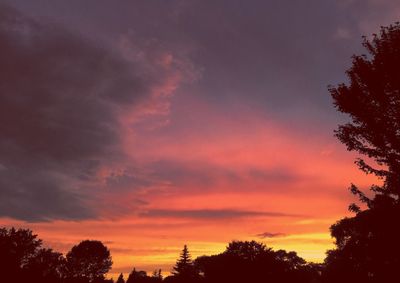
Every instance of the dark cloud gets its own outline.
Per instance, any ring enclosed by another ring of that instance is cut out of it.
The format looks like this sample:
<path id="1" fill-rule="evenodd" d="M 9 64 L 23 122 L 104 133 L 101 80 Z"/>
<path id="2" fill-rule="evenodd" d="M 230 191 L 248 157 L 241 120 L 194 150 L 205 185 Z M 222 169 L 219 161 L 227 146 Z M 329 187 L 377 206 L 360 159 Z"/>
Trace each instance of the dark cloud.
<path id="1" fill-rule="evenodd" d="M 206 219 L 210 220 L 215 219 L 245 218 L 254 217 L 298 217 L 298 215 L 289 214 L 277 212 L 253 211 L 242 210 L 226 209 L 204 209 L 192 210 L 154 209 L 143 212 L 138 215 L 144 217 L 153 217 L 178 218 L 201 219 Z"/>
<path id="2" fill-rule="evenodd" d="M 123 154 L 119 148 L 120 140 L 118 118 L 119 111 L 141 100 L 146 92 L 146 86 L 135 74 L 135 70 L 116 55 L 59 27 L 54 27 L 31 20 L 9 7 L 1 5 L 0 12 L 0 122 L 0 215 L 31 221 L 57 219 L 79 219 L 97 216 L 88 205 L 87 190 L 95 180 L 97 168 L 122 158 Z"/>
<path id="3" fill-rule="evenodd" d="M 273 238 L 285 236 L 287 235 L 283 233 L 277 233 L 265 232 L 263 233 L 257 234 L 256 236 L 263 239 L 266 238 Z"/>
<path id="4" fill-rule="evenodd" d="M 195 89 L 191 88 L 191 92 L 216 105 L 223 105 L 227 113 L 231 104 L 238 103 L 265 110 L 270 117 L 288 120 L 292 123 L 303 123 L 312 121 L 314 125 L 336 122 L 337 117 L 326 89 L 326 85 L 341 81 L 345 78 L 344 69 L 349 66 L 351 54 L 361 52 L 361 35 L 376 32 L 380 25 L 387 24 L 396 19 L 396 0 L 375 1 L 371 0 L 309 0 L 306 5 L 302 0 L 254 0 L 249 3 L 238 0 L 217 0 L 212 2 L 197 0 L 160 0 L 115 2 L 104 0 L 71 1 L 49 0 L 26 1 L 22 0 L 9 0 L 33 15 L 52 17 L 85 32 L 90 36 L 100 37 L 113 42 L 121 35 L 133 31 L 142 38 L 150 38 L 163 41 L 170 48 L 182 52 L 189 52 L 194 63 L 204 70 L 202 79 Z M 240 116 L 234 113 L 234 118 Z"/>

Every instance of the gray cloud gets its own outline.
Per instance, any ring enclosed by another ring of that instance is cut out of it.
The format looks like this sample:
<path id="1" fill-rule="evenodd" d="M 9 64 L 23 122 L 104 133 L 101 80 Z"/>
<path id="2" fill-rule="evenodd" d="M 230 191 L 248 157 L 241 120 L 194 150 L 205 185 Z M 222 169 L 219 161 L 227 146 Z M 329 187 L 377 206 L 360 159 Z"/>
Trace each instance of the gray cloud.
<path id="1" fill-rule="evenodd" d="M 260 238 L 273 238 L 285 236 L 287 235 L 283 233 L 277 233 L 266 232 L 262 233 L 255 235 Z"/>
<path id="2" fill-rule="evenodd" d="M 154 209 L 143 212 L 138 215 L 144 217 L 152 217 L 179 218 L 210 219 L 208 220 L 217 219 L 244 218 L 249 217 L 298 217 L 298 215 L 289 214 L 277 212 L 253 211 L 242 210 L 226 209 L 204 209 L 192 210 Z"/>
<path id="3" fill-rule="evenodd" d="M 116 3 L 112 1 L 102 0 L 73 1 L 47 0 L 28 1 L 22 0 L 9 0 L 33 15 L 52 17 L 56 16 L 58 20 L 85 32 L 89 36 L 99 37 L 109 41 L 115 41 L 120 35 L 133 31 L 140 37 L 162 40 L 168 48 L 183 52 L 188 52 L 194 63 L 205 70 L 201 83 L 189 91 L 195 95 L 200 95 L 210 103 L 223 106 L 228 115 L 232 104 L 243 103 L 255 108 L 263 108 L 270 117 L 298 124 L 307 124 L 307 131 L 317 130 L 328 123 L 333 127 L 337 122 L 337 116 L 326 89 L 327 85 L 342 81 L 345 77 L 344 70 L 349 64 L 351 54 L 362 52 L 360 41 L 362 34 L 376 32 L 380 25 L 396 20 L 396 0 L 340 0 L 309 0 L 306 5 L 302 0 L 274 0 L 270 1 L 254 0 L 249 3 L 238 0 L 217 0 L 212 2 L 197 0 L 177 0 L 125 1 Z M 241 116 L 235 113 L 233 119 Z"/>
<path id="4" fill-rule="evenodd" d="M 59 27 L 53 27 L 30 19 L 4 5 L 0 5 L 0 74 L 0 141 L 0 215 L 31 221 L 40 221 L 52 219 L 79 219 L 97 216 L 88 203 L 90 199 L 87 193 L 87 188 L 95 189 L 95 173 L 100 166 L 124 157 L 119 148 L 120 140 L 118 118 L 119 111 L 144 99 L 147 86 L 135 74 L 135 70 L 115 54 Z"/>

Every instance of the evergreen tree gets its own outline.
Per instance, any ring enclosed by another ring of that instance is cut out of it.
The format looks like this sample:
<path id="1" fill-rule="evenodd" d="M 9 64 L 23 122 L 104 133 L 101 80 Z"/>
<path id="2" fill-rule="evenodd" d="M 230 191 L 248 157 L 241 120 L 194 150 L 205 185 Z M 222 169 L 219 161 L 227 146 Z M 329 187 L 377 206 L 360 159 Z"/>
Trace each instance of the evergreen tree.
<path id="1" fill-rule="evenodd" d="M 187 245 L 184 245 L 184 247 L 180 255 L 180 257 L 173 268 L 172 274 L 183 282 L 187 281 L 188 282 L 194 282 L 199 276 L 194 267 L 193 260 L 192 262 L 191 256 L 187 247 Z"/>
<path id="2" fill-rule="evenodd" d="M 181 253 L 180 257 L 177 261 L 175 266 L 173 268 L 172 274 L 176 275 L 174 276 L 184 275 L 192 271 L 193 267 L 191 256 L 188 250 L 187 245 L 184 245 L 184 247 Z"/>

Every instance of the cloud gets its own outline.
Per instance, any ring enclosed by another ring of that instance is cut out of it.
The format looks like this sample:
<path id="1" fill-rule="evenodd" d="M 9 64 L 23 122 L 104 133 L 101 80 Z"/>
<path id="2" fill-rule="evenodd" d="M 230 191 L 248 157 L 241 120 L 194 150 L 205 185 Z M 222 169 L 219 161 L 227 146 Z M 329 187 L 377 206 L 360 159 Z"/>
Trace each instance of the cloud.
<path id="1" fill-rule="evenodd" d="M 167 181 L 172 185 L 185 188 L 184 187 L 191 184 L 200 184 L 204 187 L 208 187 L 211 189 L 222 182 L 234 185 L 241 184 L 244 188 L 251 181 L 257 181 L 272 184 L 285 184 L 305 178 L 290 168 L 260 168 L 248 166 L 244 166 L 244 168 L 238 168 L 223 166 L 202 159 L 185 161 L 169 159 L 163 159 L 152 163 L 148 164 L 148 171 L 151 172 L 151 180 Z"/>
<path id="2" fill-rule="evenodd" d="M 286 234 L 282 233 L 277 233 L 266 232 L 258 234 L 256 236 L 263 239 L 266 238 L 273 238 L 286 236 Z"/>
<path id="3" fill-rule="evenodd" d="M 58 26 L 51 26 L 43 22 L 34 21 L 11 8 L 0 4 L 0 71 L 2 75 L 0 83 L 0 154 L 1 158 L 0 175 L 0 216 L 4 216 L 31 221 L 39 221 L 55 219 L 75 220 L 96 217 L 97 213 L 91 204 L 96 199 L 96 191 L 101 185 L 98 172 L 102 169 L 123 162 L 127 158 L 121 147 L 120 123 L 121 115 L 131 108 L 142 103 L 147 99 L 152 88 L 157 82 L 155 76 L 147 77 L 133 64 L 105 47 L 85 39 Z M 113 176 L 107 182 L 124 183 L 126 179 Z"/>
<path id="4" fill-rule="evenodd" d="M 206 219 L 210 220 L 215 219 L 230 219 L 254 217 L 297 217 L 297 215 L 281 213 L 279 212 L 257 211 L 240 210 L 230 209 L 208 209 L 186 210 L 154 209 L 143 212 L 138 215 L 142 217 L 161 218 L 181 218 L 202 219 Z"/>

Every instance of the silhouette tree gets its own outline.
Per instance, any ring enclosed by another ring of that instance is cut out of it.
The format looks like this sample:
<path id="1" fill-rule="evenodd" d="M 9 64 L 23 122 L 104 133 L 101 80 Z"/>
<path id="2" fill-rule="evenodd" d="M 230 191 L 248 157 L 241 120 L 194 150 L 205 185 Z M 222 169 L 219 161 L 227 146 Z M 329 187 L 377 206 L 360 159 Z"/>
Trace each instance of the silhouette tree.
<path id="1" fill-rule="evenodd" d="M 132 272 L 130 274 L 126 282 L 127 283 L 158 283 L 162 282 L 161 270 L 155 271 L 152 276 L 148 276 L 146 272 L 144 271 L 138 271 L 134 268 Z"/>
<path id="2" fill-rule="evenodd" d="M 104 279 L 104 275 L 109 271 L 112 265 L 112 260 L 108 248 L 99 241 L 89 240 L 85 240 L 80 243 L 72 248 L 70 252 L 66 256 L 66 262 L 67 276 L 73 280 L 77 281 L 78 280 L 92 282 Z"/>
<path id="3" fill-rule="evenodd" d="M 184 247 L 181 253 L 180 257 L 177 261 L 176 264 L 173 268 L 172 274 L 176 275 L 177 276 L 186 274 L 192 272 L 193 264 L 191 258 L 191 256 L 188 250 L 187 245 L 184 245 Z"/>
<path id="4" fill-rule="evenodd" d="M 161 271 L 161 269 L 157 269 L 159 270 L 154 270 L 152 276 L 152 278 L 157 280 L 158 281 L 162 281 L 163 277 Z"/>
<path id="5" fill-rule="evenodd" d="M 369 174 L 372 173 L 379 177 L 384 178 L 385 184 L 381 187 L 373 187 L 373 192 L 390 195 L 398 200 L 400 193 L 400 71 L 398 67 L 400 63 L 400 25 L 397 24 L 382 28 L 379 35 L 374 35 L 373 39 L 369 40 L 364 37 L 363 45 L 370 55 L 353 56 L 352 66 L 347 72 L 350 81 L 348 85 L 342 83 L 337 86 L 328 88 L 334 100 L 334 104 L 339 111 L 347 114 L 351 117 L 351 122 L 340 126 L 336 131 L 336 135 L 342 143 L 346 145 L 348 150 L 358 152 L 376 161 L 380 168 L 373 167 L 361 158 L 356 161 L 360 169 Z M 352 192 L 359 193 L 354 187 Z"/>
<path id="6" fill-rule="evenodd" d="M 28 263 L 29 259 L 35 255 L 37 251 L 42 245 L 42 241 L 39 239 L 37 239 L 37 235 L 34 235 L 31 230 L 25 229 L 18 229 L 12 228 L 8 230 L 5 228 L 0 228 L 0 246 L 1 252 L 0 254 L 1 266 L 13 269 L 19 269 L 23 267 Z"/>
<path id="7" fill-rule="evenodd" d="M 9 276 L 12 276 L 14 281 L 22 280 L 26 266 L 29 262 L 35 256 L 42 244 L 42 241 L 28 229 L 20 229 L 10 228 L 12 229 L 0 228 L 0 273 L 5 277 L 4 280 L 10 280 Z"/>
<path id="8" fill-rule="evenodd" d="M 263 282 L 280 282 L 284 283 L 289 282 L 309 283 L 318 279 L 319 275 L 314 266 L 310 266 L 294 252 L 287 252 L 280 250 L 275 252 L 271 248 L 267 248 L 264 244 L 253 241 L 232 241 L 224 252 L 218 255 L 210 256 L 203 256 L 196 259 L 195 264 L 203 278 L 203 282 L 210 283 L 229 282 L 233 283 L 238 282 L 250 282 L 254 283 Z"/>
<path id="9" fill-rule="evenodd" d="M 6 282 L 37 282 L 48 283 L 60 282 L 63 275 L 64 259 L 62 255 L 50 249 L 41 248 L 42 244 L 42 241 L 28 229 L 20 229 L 16 230 L 15 228 L 8 229 L 4 228 L 0 228 L 0 272 L 2 275 L 2 279 Z"/>
<path id="10" fill-rule="evenodd" d="M 125 283 L 125 281 L 122 273 L 121 273 L 118 278 L 116 282 L 117 283 Z"/>
<path id="11" fill-rule="evenodd" d="M 336 135 L 350 150 L 356 151 L 375 161 L 376 165 L 372 166 L 361 158 L 356 161 L 360 169 L 369 174 L 374 174 L 383 180 L 383 185 L 379 186 L 375 185 L 371 187 L 372 197 L 369 197 L 355 186 L 351 185 L 350 189 L 367 208 L 363 210 L 357 204 L 351 204 L 349 209 L 357 214 L 353 217 L 342 219 L 331 227 L 331 234 L 335 238 L 337 248 L 328 252 L 324 277 L 326 282 L 337 282 L 341 281 L 352 282 L 391 282 L 393 277 L 397 275 L 396 266 L 400 266 L 400 229 L 397 224 L 400 213 L 399 199 L 400 195 L 400 67 L 400 25 L 397 23 L 388 27 L 382 27 L 379 35 L 374 35 L 372 40 L 364 39 L 363 44 L 369 55 L 353 56 L 353 65 L 347 72 L 350 81 L 349 85 L 341 84 L 336 87 L 330 87 L 330 91 L 338 110 L 350 115 L 352 122 L 339 126 Z"/>
<path id="12" fill-rule="evenodd" d="M 61 253 L 55 252 L 51 249 L 41 248 L 43 249 L 38 250 L 34 257 L 31 257 L 25 267 L 26 271 L 26 277 L 31 279 L 34 278 L 43 283 L 52 282 L 60 282 L 63 277 L 63 273 L 65 264 L 65 260 Z"/>
<path id="13" fill-rule="evenodd" d="M 130 273 L 126 282 L 126 283 L 130 283 L 145 282 L 147 277 L 147 273 L 144 271 L 138 271 L 134 268 L 131 273 Z"/>
<path id="14" fill-rule="evenodd" d="M 193 282 L 197 280 L 198 280 L 199 276 L 194 267 L 193 260 L 192 262 L 191 256 L 187 247 L 187 245 L 184 245 L 184 247 L 180 255 L 180 257 L 173 268 L 172 274 L 180 281 L 185 282 Z"/>

